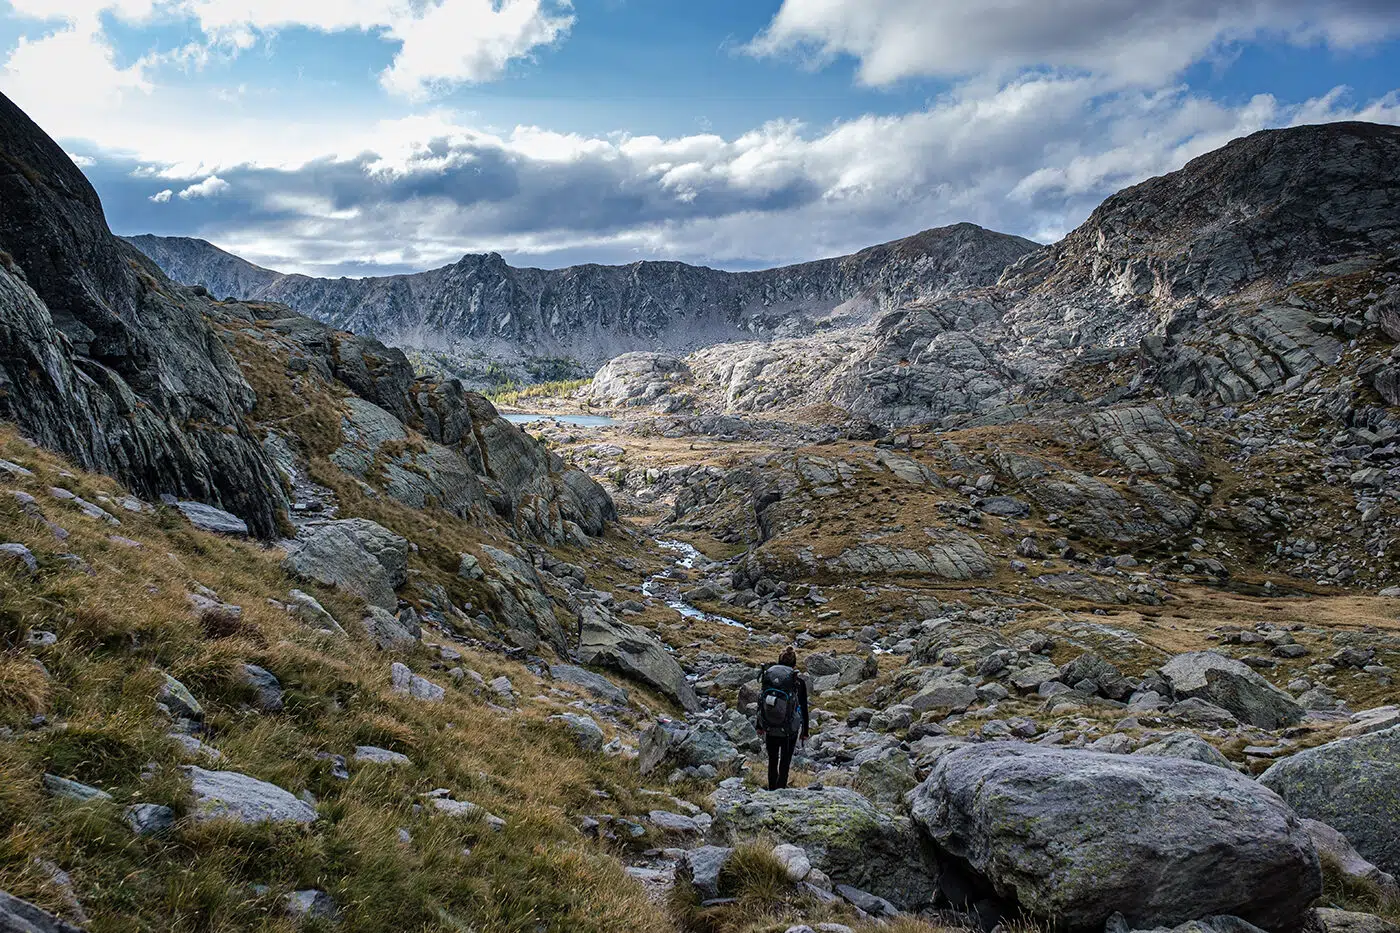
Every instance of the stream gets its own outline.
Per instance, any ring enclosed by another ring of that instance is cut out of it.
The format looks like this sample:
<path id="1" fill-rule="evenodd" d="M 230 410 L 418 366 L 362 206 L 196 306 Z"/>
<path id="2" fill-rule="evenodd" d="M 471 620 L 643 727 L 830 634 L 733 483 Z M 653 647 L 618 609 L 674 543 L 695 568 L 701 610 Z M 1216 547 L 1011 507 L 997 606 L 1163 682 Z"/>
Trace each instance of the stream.
<path id="1" fill-rule="evenodd" d="M 667 606 L 686 618 L 712 622 L 751 631 L 750 627 L 744 623 L 726 616 L 705 612 L 686 602 L 681 595 L 679 582 L 671 577 L 669 569 L 650 576 L 642 585 L 642 595 L 663 600 Z M 671 539 L 654 539 L 660 548 L 675 555 L 672 567 L 688 571 L 693 569 L 705 559 L 696 548 L 684 542 Z"/>

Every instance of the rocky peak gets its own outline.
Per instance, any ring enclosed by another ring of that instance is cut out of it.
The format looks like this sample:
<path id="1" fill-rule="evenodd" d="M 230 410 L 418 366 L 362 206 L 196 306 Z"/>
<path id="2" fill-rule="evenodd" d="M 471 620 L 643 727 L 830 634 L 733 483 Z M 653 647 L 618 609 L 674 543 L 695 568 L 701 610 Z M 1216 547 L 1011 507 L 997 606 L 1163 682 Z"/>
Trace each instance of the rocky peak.
<path id="1" fill-rule="evenodd" d="M 1138 184 L 1109 197 L 1086 222 L 1051 249 L 1047 257 L 1028 257 L 1009 270 L 1003 281 L 1021 288 L 1041 279 L 1064 288 L 1092 282 L 1123 297 L 1143 296 L 1157 299 L 1216 298 L 1264 277 L 1280 283 L 1299 280 L 1322 267 L 1392 248 L 1400 238 L 1400 128 L 1353 122 L 1261 131 L 1192 160 L 1180 170 Z"/>

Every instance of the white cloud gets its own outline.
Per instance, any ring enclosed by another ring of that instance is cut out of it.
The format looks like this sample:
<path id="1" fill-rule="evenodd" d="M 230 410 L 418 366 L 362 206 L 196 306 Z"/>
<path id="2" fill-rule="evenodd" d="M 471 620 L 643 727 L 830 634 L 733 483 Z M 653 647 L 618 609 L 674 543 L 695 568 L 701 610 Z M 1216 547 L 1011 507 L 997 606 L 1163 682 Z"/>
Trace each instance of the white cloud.
<path id="1" fill-rule="evenodd" d="M 46 129 L 53 135 L 74 138 L 87 138 L 87 128 L 108 119 L 128 96 L 149 94 L 152 89 L 143 61 L 121 68 L 116 63 L 114 51 L 95 23 L 69 25 L 37 39 L 21 37 L 0 70 L 0 90 L 32 112 L 43 115 Z"/>
<path id="2" fill-rule="evenodd" d="M 564 36 L 575 20 L 559 8 L 548 8 L 539 0 L 450 0 L 428 10 L 422 16 L 397 23 L 389 33 L 403 44 L 391 66 L 380 76 L 383 84 L 389 91 L 414 98 L 426 96 L 433 88 L 464 83 L 477 83 L 497 78 L 512 60 L 529 55 L 534 48 L 553 44 Z"/>
<path id="3" fill-rule="evenodd" d="M 213 197 L 223 194 L 231 187 L 229 183 L 216 175 L 212 175 L 200 182 L 181 190 L 178 195 L 181 199 L 188 200 L 199 198 Z"/>
<path id="4" fill-rule="evenodd" d="M 750 43 L 748 50 L 759 55 L 798 54 L 817 66 L 844 54 L 857 58 L 861 82 L 878 86 L 913 77 L 1011 73 L 1030 68 L 1066 68 L 1105 75 L 1125 83 L 1157 84 L 1229 43 L 1265 36 L 1345 48 L 1371 43 L 1400 31 L 1400 7 L 1385 0 L 1175 0 L 1163 3 L 1138 0 L 785 0 L 766 30 Z"/>
<path id="5" fill-rule="evenodd" d="M 285 0 L 9 0 L 17 12 L 28 17 L 63 21 L 86 36 L 100 37 L 100 15 L 108 12 L 128 22 L 145 22 L 161 17 L 192 17 L 207 40 L 149 56 L 146 63 L 169 62 L 188 68 L 205 65 L 214 45 L 235 53 L 252 47 L 260 38 L 294 26 L 329 33 L 356 31 L 372 33 L 400 46 L 391 64 L 381 75 L 381 84 L 392 93 L 415 99 L 465 83 L 478 83 L 498 79 L 512 61 L 530 56 L 535 49 L 558 43 L 574 23 L 570 0 Z"/>
<path id="6" fill-rule="evenodd" d="M 152 57 L 120 66 L 102 33 L 77 24 L 95 8 L 114 9 L 116 0 L 52 0 L 72 13 L 68 26 L 21 47 L 0 70 L 0 84 L 53 135 L 91 141 L 71 148 L 101 158 L 103 195 L 123 207 L 111 222 L 126 234 L 166 228 L 171 212 L 156 208 L 180 198 L 180 231 L 203 236 L 275 268 L 321 274 L 366 273 L 348 260 L 424 268 L 454 260 L 466 251 L 502 251 L 514 260 L 547 264 L 663 257 L 731 266 L 775 263 L 843 253 L 932 226 L 965 221 L 1049 241 L 1077 225 L 1104 196 L 1262 127 L 1350 118 L 1400 123 L 1400 91 L 1357 103 L 1343 87 L 1302 104 L 1265 95 L 1230 106 L 1167 81 L 1132 83 L 1113 62 L 1084 52 L 1084 67 L 1072 67 L 1054 44 L 1022 37 L 1029 52 L 1017 55 L 1013 25 L 991 21 L 963 37 L 995 65 L 1054 60 L 1060 67 L 975 74 L 911 112 L 854 117 L 820 127 L 778 118 L 737 134 L 651 135 L 562 133 L 544 126 L 485 129 L 468 113 L 379 101 L 366 112 L 305 111 L 292 120 L 261 99 L 230 108 L 182 85 L 154 86 Z M 126 17 L 156 16 L 176 2 L 199 12 L 206 38 L 226 48 L 296 22 L 327 30 L 366 30 L 404 45 L 384 82 L 409 95 L 506 66 L 511 54 L 546 35 L 525 27 L 539 17 L 567 18 L 567 7 L 538 0 L 348 0 L 342 3 L 228 0 L 123 0 Z M 508 18 L 490 26 L 472 21 L 473 50 L 496 28 L 497 56 L 431 45 L 438 34 L 457 38 L 455 16 L 468 9 Z M 906 24 L 916 33 L 928 21 L 955 22 L 942 1 L 868 0 L 878 10 L 928 10 Z M 1382 10 L 1391 0 L 1340 0 L 1328 6 L 1328 42 L 1361 41 L 1341 28 L 1342 11 L 1365 1 Z M 1107 20 L 1127 30 L 1142 5 L 1099 0 Z M 1206 0 L 1185 0 L 1154 16 L 1185 18 Z M 1090 52 L 1114 33 L 1101 23 L 1079 43 Z M 1088 0 L 1044 0 L 1066 16 L 1089 7 Z M 787 0 L 769 34 L 789 10 L 818 9 L 805 0 Z M 1291 9 L 1290 0 L 1254 0 L 1259 11 Z M 882 20 L 867 30 L 872 51 L 890 27 Z M 1031 9 L 1024 30 L 1037 37 L 1043 24 Z M 74 66 L 87 93 L 67 93 Z M 826 0 L 831 16 L 856 8 Z M 987 0 L 1009 11 L 1020 0 Z M 1286 33 L 1304 42 L 1308 26 Z"/>
<path id="7" fill-rule="evenodd" d="M 1172 169 L 1232 138 L 1271 126 L 1359 117 L 1400 124 L 1400 94 L 1352 106 L 1344 88 L 1295 106 L 1264 95 L 1227 107 L 1181 88 L 1147 92 L 1105 92 L 1095 79 L 1033 76 L 994 89 L 964 86 L 911 114 L 861 117 L 819 130 L 780 120 L 733 137 L 704 134 L 676 138 L 570 135 L 524 126 L 504 134 L 485 133 L 440 112 L 432 118 L 387 125 L 385 151 L 276 169 L 225 165 L 217 177 L 230 184 L 219 204 L 193 216 L 194 232 L 273 269 L 335 275 L 373 272 L 346 261 L 425 268 L 454 261 L 464 252 L 502 251 L 514 261 L 547 264 L 665 258 L 732 266 L 778 263 L 844 253 L 926 228 L 965 221 L 1046 241 L 1061 237 L 1111 192 Z"/>
<path id="8" fill-rule="evenodd" d="M 96 165 L 96 160 L 90 157 L 70 152 L 65 153 L 74 164 L 80 168 L 88 168 Z"/>

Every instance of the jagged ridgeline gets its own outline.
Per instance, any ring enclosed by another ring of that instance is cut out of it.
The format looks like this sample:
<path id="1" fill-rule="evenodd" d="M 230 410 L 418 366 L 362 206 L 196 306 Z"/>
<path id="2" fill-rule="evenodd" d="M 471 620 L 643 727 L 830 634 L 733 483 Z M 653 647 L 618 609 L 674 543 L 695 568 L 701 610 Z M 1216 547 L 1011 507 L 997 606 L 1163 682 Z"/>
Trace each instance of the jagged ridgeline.
<path id="1" fill-rule="evenodd" d="M 344 328 L 395 342 L 471 341 L 503 352 L 574 357 L 595 369 L 618 353 L 641 349 L 691 350 L 717 343 L 798 330 L 808 316 L 823 316 L 845 305 L 862 317 L 917 299 L 935 297 L 994 282 L 1008 263 L 1039 248 L 1036 243 L 965 223 L 927 231 L 848 256 L 762 271 L 733 273 L 676 262 L 643 261 L 623 266 L 584 265 L 555 270 L 511 267 L 498 253 L 467 255 L 453 265 L 421 273 L 377 278 L 327 279 L 278 273 L 255 266 L 200 239 L 142 235 L 130 239 L 177 281 L 206 285 L 215 295 L 284 302 L 300 312 Z"/>

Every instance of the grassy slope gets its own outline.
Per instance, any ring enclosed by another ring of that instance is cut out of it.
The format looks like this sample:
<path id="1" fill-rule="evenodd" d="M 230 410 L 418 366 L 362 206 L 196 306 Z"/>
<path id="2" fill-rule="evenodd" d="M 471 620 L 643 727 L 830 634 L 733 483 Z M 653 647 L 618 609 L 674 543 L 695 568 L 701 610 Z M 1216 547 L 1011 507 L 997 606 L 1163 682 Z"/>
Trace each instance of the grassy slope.
<path id="1" fill-rule="evenodd" d="M 45 526 L 24 516 L 8 491 L 0 500 L 0 539 L 28 544 L 42 564 L 35 578 L 6 569 L 0 588 L 0 722 L 11 730 L 0 744 L 0 888 L 62 912 L 65 900 L 35 859 L 47 859 L 68 871 L 95 931 L 288 929 L 279 899 L 292 889 L 318 887 L 331 892 L 342 907 L 344 930 L 655 930 L 667 928 L 660 913 L 612 859 L 573 829 L 577 812 L 637 812 L 635 773 L 618 760 L 584 754 L 543 717 L 549 707 L 503 715 L 438 671 L 426 646 L 405 660 L 449 689 L 447 703 L 426 705 L 391 693 L 387 659 L 359 639 L 333 639 L 303 627 L 269 603 L 294 585 L 278 568 L 278 552 L 193 531 L 173 509 L 123 517 L 118 530 L 47 497 L 46 486 L 63 485 L 94 501 L 120 491 L 109 478 L 74 473 L 55 457 L 29 449 L 7 428 L 0 430 L 0 457 L 24 464 L 39 474 L 20 483 L 72 537 L 60 544 Z M 318 796 L 321 818 L 310 830 L 198 825 L 183 820 L 167 839 L 138 839 L 120 822 L 122 804 L 164 802 L 183 814 L 189 805 L 178 768 L 187 758 L 155 711 L 158 668 L 179 677 L 206 707 L 207 742 L 223 752 L 222 766 Z M 505 833 L 417 809 L 416 796 L 442 786 L 508 819 Z M 270 715 L 252 711 L 237 672 L 245 661 L 263 666 L 278 676 L 287 692 L 285 711 Z M 397 769 L 351 763 L 351 780 L 338 782 L 316 752 L 350 755 L 358 743 L 378 745 L 408 754 L 414 766 Z M 206 630 L 189 610 L 185 594 L 198 583 L 245 609 L 240 624 Z M 117 803 L 76 805 L 45 795 L 40 782 L 45 770 L 96 785 L 114 794 Z M 494 656 L 471 655 L 466 662 L 489 677 L 505 671 L 527 695 L 534 680 L 526 670 Z M 28 629 L 54 632 L 57 644 L 32 651 L 23 646 Z M 357 616 L 333 593 L 317 595 L 343 620 Z M 58 560 L 59 551 L 81 554 L 91 575 Z M 142 544 L 138 549 L 111 543 L 113 531 Z M 35 714 L 47 716 L 48 727 L 30 727 Z M 412 844 L 398 843 L 400 826 L 412 834 Z"/>

